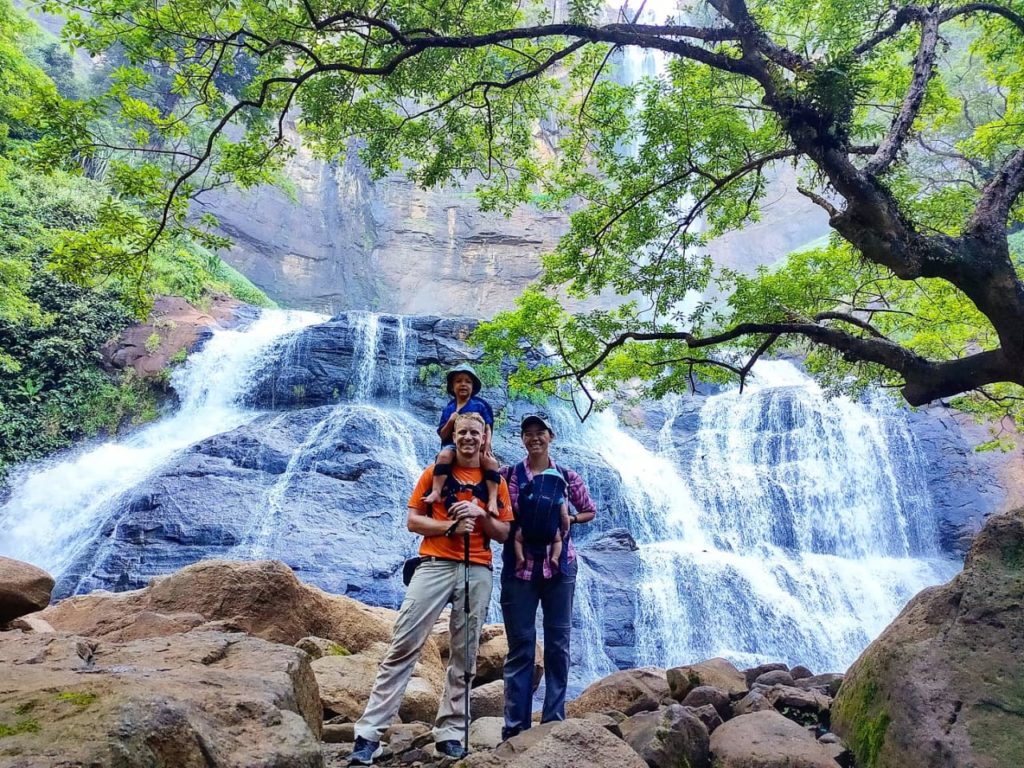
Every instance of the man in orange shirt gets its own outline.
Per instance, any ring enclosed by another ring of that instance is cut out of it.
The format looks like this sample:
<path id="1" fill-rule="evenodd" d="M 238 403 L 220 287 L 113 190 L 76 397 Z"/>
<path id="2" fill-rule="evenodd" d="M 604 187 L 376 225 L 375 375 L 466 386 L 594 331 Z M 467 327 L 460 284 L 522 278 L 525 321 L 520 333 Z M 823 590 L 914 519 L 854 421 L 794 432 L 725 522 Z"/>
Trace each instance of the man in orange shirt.
<path id="1" fill-rule="evenodd" d="M 463 706 L 466 668 L 474 674 L 480 633 L 490 599 L 492 584 L 490 540 L 505 542 L 513 515 L 506 482 L 502 479 L 498 491 L 499 508 L 497 517 L 487 513 L 487 489 L 481 464 L 485 425 L 478 413 L 468 413 L 457 416 L 454 431 L 456 454 L 444 499 L 428 505 L 422 499 L 432 489 L 433 465 L 424 470 L 408 502 L 407 529 L 424 537 L 418 552 L 423 559 L 413 575 L 396 622 L 389 651 L 381 663 L 365 710 L 355 727 L 356 740 L 349 765 L 370 765 L 383 751 L 379 741 L 400 708 L 402 698 L 418 658 L 434 624 L 444 607 L 451 602 L 449 666 L 433 732 L 437 752 L 452 757 L 461 758 L 465 753 L 459 741 L 466 724 Z M 467 575 L 463 533 L 470 537 L 469 566 Z M 470 614 L 465 616 L 464 600 L 468 575 Z M 469 636 L 470 658 L 466 658 L 466 632 Z"/>

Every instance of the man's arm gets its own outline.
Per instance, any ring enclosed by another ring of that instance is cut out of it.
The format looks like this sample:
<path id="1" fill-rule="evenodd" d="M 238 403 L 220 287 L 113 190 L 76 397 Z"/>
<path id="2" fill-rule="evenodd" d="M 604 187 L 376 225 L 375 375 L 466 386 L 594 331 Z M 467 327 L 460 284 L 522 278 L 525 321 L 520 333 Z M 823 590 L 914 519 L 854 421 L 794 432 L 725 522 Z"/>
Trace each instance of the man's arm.
<path id="1" fill-rule="evenodd" d="M 459 533 L 467 532 L 462 528 L 467 523 L 470 532 L 474 529 L 476 524 L 480 525 L 484 534 L 491 539 L 500 543 L 504 543 L 508 537 L 509 529 L 509 524 L 492 516 L 484 509 L 472 501 L 459 501 L 451 507 L 451 512 L 460 522 Z"/>
<path id="2" fill-rule="evenodd" d="M 444 536 L 454 527 L 453 534 L 469 533 L 473 528 L 472 522 L 461 520 L 453 524 L 453 521 L 446 519 L 436 519 L 428 515 L 423 511 L 413 507 L 408 507 L 407 528 L 411 532 L 425 537 Z"/>

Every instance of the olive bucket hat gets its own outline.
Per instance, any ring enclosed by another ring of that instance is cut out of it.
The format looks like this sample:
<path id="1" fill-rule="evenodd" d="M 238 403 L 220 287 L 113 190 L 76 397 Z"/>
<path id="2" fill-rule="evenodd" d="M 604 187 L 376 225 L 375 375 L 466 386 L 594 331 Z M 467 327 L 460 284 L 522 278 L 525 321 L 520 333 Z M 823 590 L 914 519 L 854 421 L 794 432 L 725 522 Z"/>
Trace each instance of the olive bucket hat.
<path id="1" fill-rule="evenodd" d="M 446 376 L 447 394 L 454 396 L 452 380 L 455 375 L 459 373 L 463 373 L 467 374 L 471 377 L 473 384 L 472 394 L 477 395 L 480 391 L 483 384 L 471 366 L 467 364 L 461 364 L 454 367 L 447 372 Z"/>

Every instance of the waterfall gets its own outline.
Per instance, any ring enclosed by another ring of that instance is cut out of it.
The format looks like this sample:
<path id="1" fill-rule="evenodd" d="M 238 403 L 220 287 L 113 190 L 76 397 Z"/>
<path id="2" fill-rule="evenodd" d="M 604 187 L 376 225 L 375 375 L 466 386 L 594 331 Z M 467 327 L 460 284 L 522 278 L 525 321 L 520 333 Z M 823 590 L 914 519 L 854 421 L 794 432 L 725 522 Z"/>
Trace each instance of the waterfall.
<path id="1" fill-rule="evenodd" d="M 695 434 L 674 431 L 680 401 L 669 399 L 664 426 L 645 443 L 624 431 L 613 414 L 605 410 L 581 428 L 567 425 L 567 443 L 596 451 L 619 473 L 621 501 L 629 511 L 625 523 L 640 546 L 639 592 L 636 598 L 636 665 L 671 666 L 722 655 L 743 666 L 770 660 L 807 664 L 819 671 L 845 669 L 919 589 L 947 580 L 960 566 L 940 555 L 921 460 L 902 413 L 882 397 L 858 404 L 844 398 L 826 399 L 813 383 L 789 363 L 764 361 L 754 369 L 763 382 L 742 393 L 731 391 L 706 399 Z M 602 602 L 598 595 L 580 601 L 576 624 L 587 622 L 583 614 Z"/>
<path id="2" fill-rule="evenodd" d="M 325 319 L 309 312 L 264 311 L 251 325 L 242 329 L 216 329 L 206 345 L 172 373 L 172 385 L 181 397 L 181 407 L 174 413 L 123 438 L 84 445 L 76 451 L 20 468 L 12 478 L 10 496 L 0 509 L 0 553 L 33 563 L 59 577 L 96 533 L 97 524 L 126 489 L 160 467 L 175 454 L 199 440 L 236 428 L 258 414 L 244 405 L 251 378 L 269 354 L 280 354 L 277 343 L 290 334 Z"/>
<path id="3" fill-rule="evenodd" d="M 350 320 L 355 319 L 354 325 L 358 341 L 355 349 L 358 360 L 356 386 L 353 399 L 360 401 L 366 401 L 373 395 L 376 383 L 379 327 L 380 316 L 376 313 L 354 313 L 349 313 Z"/>
<path id="4" fill-rule="evenodd" d="M 598 503 L 598 520 L 573 531 L 580 558 L 573 624 L 573 691 L 623 665 L 669 666 L 722 655 L 741 665 L 770 660 L 809 664 L 817 671 L 844 669 L 919 589 L 948 579 L 960 566 L 940 552 L 922 463 L 904 414 L 880 396 L 863 402 L 825 398 L 810 379 L 789 363 L 762 361 L 755 368 L 758 379 L 742 394 L 732 390 L 702 399 L 669 398 L 646 409 L 655 427 L 625 427 L 610 408 L 581 423 L 569 409 L 553 409 L 555 459 L 580 472 Z M 173 375 L 180 409 L 125 438 L 96 443 L 15 472 L 11 495 L 0 509 L 0 553 L 39 565 L 66 582 L 62 594 L 98 587 L 127 589 L 204 557 L 277 558 L 291 565 L 304 581 L 378 605 L 398 606 L 402 596 L 400 564 L 419 542 L 404 526 L 409 492 L 436 449 L 435 420 L 443 395 L 415 384 L 409 366 L 449 362 L 459 349 L 438 343 L 436 320 L 352 312 L 326 321 L 307 313 L 267 312 L 245 330 L 220 330 Z M 523 455 L 518 440 L 498 428 L 499 455 L 512 462 Z M 604 537 L 611 528 L 628 528 L 637 548 L 625 537 Z"/>

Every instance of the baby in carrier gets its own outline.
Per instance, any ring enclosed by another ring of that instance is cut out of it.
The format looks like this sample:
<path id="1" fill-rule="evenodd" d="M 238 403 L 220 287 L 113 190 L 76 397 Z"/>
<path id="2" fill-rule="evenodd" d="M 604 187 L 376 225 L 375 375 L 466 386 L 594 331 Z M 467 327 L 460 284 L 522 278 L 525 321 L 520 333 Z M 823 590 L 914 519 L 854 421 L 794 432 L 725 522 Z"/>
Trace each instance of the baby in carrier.
<path id="1" fill-rule="evenodd" d="M 520 525 L 516 528 L 514 542 L 516 575 L 523 579 L 531 579 L 531 574 L 526 572 L 526 551 L 541 553 L 539 547 L 544 546 L 544 556 L 551 565 L 551 570 L 557 574 L 562 554 L 562 539 L 569 531 L 569 507 L 566 497 L 566 483 L 564 475 L 553 467 L 549 467 L 530 481 L 529 506 L 525 504 L 526 500 L 520 497 Z M 543 522 L 552 518 L 543 512 L 544 506 L 558 512 L 557 525 Z M 545 487 L 538 495 L 531 491 L 538 486 Z M 537 510 L 532 515 L 527 510 Z"/>

